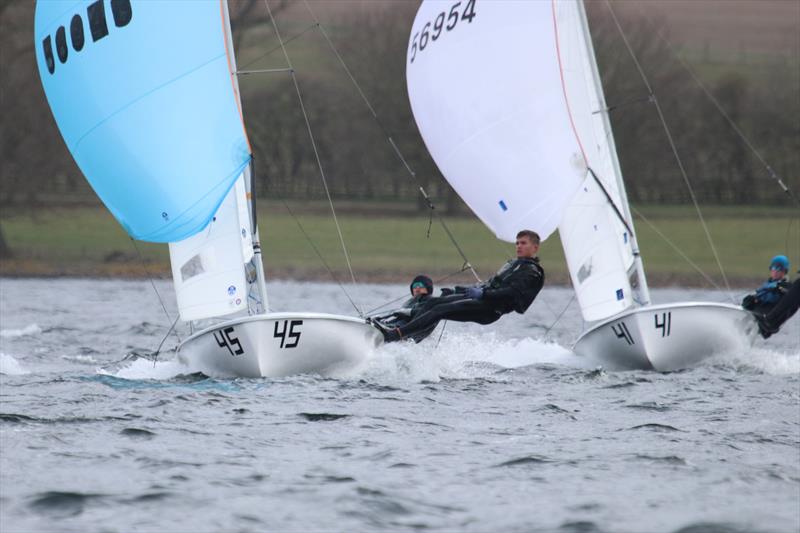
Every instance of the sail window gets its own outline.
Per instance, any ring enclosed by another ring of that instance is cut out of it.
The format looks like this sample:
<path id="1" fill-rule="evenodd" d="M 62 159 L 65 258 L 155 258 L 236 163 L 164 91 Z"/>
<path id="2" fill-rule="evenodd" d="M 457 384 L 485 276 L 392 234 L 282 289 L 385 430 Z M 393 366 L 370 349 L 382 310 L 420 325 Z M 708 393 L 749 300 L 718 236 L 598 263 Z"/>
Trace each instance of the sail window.
<path id="1" fill-rule="evenodd" d="M 70 25 L 70 32 L 73 49 L 76 51 L 82 50 L 85 40 L 82 18 L 77 14 L 73 16 Z"/>
<path id="2" fill-rule="evenodd" d="M 114 20 L 115 26 L 120 27 L 126 26 L 132 20 L 132 9 L 130 0 L 111 0 L 111 8 Z"/>
<path id="3" fill-rule="evenodd" d="M 181 276 L 183 283 L 190 279 L 205 272 L 205 271 L 201 257 L 199 254 L 194 256 L 181 266 Z"/>
<path id="4" fill-rule="evenodd" d="M 55 69 L 55 64 L 53 55 L 52 46 L 51 36 L 49 34 L 42 42 L 45 59 L 48 70 L 50 74 L 53 74 Z"/>
<path id="5" fill-rule="evenodd" d="M 90 32 L 91 32 L 94 43 L 109 34 L 106 20 L 104 4 L 103 0 L 98 0 L 87 7 L 87 13 L 89 21 Z"/>

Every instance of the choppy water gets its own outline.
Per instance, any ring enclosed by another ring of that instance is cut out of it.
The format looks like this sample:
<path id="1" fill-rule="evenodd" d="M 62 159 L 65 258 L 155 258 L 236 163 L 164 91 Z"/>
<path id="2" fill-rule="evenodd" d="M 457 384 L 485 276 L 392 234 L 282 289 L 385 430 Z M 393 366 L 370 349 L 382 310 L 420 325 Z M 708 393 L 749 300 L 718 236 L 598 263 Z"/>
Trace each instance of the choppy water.
<path id="1" fill-rule="evenodd" d="M 108 531 L 405 530 L 613 532 L 800 531 L 800 321 L 796 316 L 779 335 L 743 354 L 724 354 L 697 368 L 673 373 L 609 372 L 571 354 L 567 347 L 581 326 L 573 307 L 546 337 L 546 329 L 571 298 L 569 289 L 547 288 L 525 316 L 510 316 L 485 329 L 449 323 L 440 343 L 385 346 L 367 366 L 333 378 L 302 376 L 279 379 L 209 379 L 171 360 L 118 362 L 134 349 L 154 350 L 169 326 L 148 282 L 77 280 L 4 280 L 0 289 L 0 531 Z M 348 312 L 348 302 L 336 286 L 322 284 L 274 283 L 270 287 L 275 310 Z M 367 309 L 404 292 L 401 286 L 368 286 L 354 294 Z M 724 301 L 724 294 L 657 289 L 656 302 L 696 298 Z M 171 313 L 175 313 L 170 285 L 157 283 Z"/>

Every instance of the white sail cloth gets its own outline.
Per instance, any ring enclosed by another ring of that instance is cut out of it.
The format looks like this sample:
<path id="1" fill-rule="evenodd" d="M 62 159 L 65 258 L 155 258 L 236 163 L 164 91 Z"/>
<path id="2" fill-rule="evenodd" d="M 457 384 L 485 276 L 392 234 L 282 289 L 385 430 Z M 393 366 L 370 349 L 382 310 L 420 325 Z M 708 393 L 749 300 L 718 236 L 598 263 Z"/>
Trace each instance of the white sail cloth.
<path id="1" fill-rule="evenodd" d="M 523 1 L 462 2 L 452 11 L 451 3 L 428 0 L 421 5 L 413 25 L 407 60 L 408 93 L 415 119 L 428 149 L 444 176 L 480 219 L 501 239 L 513 242 L 518 231 L 524 228 L 536 231 L 545 239 L 560 223 L 563 208 L 585 177 L 585 164 L 565 106 L 550 2 Z M 435 30 L 442 19 L 444 28 L 440 31 Z"/>
<path id="2" fill-rule="evenodd" d="M 225 199 L 209 225 L 202 231 L 185 240 L 169 244 L 170 259 L 179 312 L 182 320 L 186 321 L 226 315 L 247 309 L 248 288 L 244 265 L 253 258 L 252 237 L 250 231 L 250 221 L 244 179 L 240 177 Z"/>
<path id="3" fill-rule="evenodd" d="M 420 7 L 411 32 L 407 61 L 407 85 L 413 113 L 425 143 L 443 175 L 481 220 L 502 240 L 513 241 L 519 229 L 534 229 L 545 239 L 559 226 L 570 272 L 585 320 L 597 320 L 619 312 L 633 304 L 628 272 L 633 262 L 630 237 L 611 203 L 624 213 L 622 190 L 613 138 L 605 116 L 604 102 L 582 5 L 575 1 L 531 1 L 511 0 L 446 2 L 427 0 Z M 593 169 L 602 186 L 589 173 Z"/>

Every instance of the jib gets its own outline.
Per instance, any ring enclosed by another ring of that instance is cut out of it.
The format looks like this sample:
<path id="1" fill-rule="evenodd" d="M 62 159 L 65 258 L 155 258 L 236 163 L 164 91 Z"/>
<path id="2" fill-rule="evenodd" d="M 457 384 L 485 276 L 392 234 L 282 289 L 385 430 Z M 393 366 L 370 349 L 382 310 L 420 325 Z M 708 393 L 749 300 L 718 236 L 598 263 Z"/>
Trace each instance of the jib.
<path id="1" fill-rule="evenodd" d="M 92 39 L 95 43 L 109 34 L 104 0 L 98 0 L 88 5 L 86 14 Z M 110 5 L 115 27 L 123 27 L 129 24 L 132 18 L 132 9 L 130 0 L 110 0 Z M 72 18 L 70 24 L 70 38 L 73 50 L 77 52 L 82 50 L 85 43 L 84 22 L 80 14 L 75 14 Z M 68 58 L 68 50 L 65 26 L 59 26 L 56 31 L 55 38 L 56 51 L 60 62 L 64 65 Z M 50 74 L 55 73 L 55 60 L 53 54 L 51 36 L 47 35 L 42 42 L 47 68 Z"/>

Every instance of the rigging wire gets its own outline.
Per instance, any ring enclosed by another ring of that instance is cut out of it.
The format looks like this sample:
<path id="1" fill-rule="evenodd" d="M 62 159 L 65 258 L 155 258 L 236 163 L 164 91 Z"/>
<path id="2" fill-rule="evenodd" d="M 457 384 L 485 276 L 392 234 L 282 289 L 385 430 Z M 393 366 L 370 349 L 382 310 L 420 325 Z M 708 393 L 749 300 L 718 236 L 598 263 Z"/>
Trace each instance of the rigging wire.
<path id="1" fill-rule="evenodd" d="M 409 297 L 406 293 L 390 301 L 388 301 L 370 310 L 365 313 L 366 315 L 370 315 L 379 310 L 390 305 L 398 302 Z M 440 278 L 433 280 L 434 284 L 438 284 L 463 272 L 468 269 L 466 267 L 462 267 L 460 270 L 452 272 Z"/>
<path id="2" fill-rule="evenodd" d="M 574 300 L 576 299 L 577 293 L 573 289 L 572 296 L 561 312 L 557 315 L 555 321 L 546 329 L 545 334 L 545 339 L 548 337 L 551 331 L 561 319 Z"/>
<path id="3" fill-rule="evenodd" d="M 611 4 L 610 0 L 606 0 L 606 4 L 610 12 L 615 24 L 634 63 L 652 99 L 671 148 L 676 160 L 682 176 L 687 188 L 708 242 L 720 271 L 731 300 L 735 301 L 731 288 L 709 230 L 701 211 L 694 192 L 670 131 L 667 125 L 664 115 L 657 98 L 648 79 L 643 70 L 618 20 L 615 12 Z"/>
<path id="4" fill-rule="evenodd" d="M 281 49 L 281 44 L 273 48 L 262 54 L 238 68 L 244 69 L 254 64 L 264 58 L 270 55 L 274 52 Z M 310 25 L 309 27 L 282 42 L 284 45 L 289 43 L 297 39 L 316 27 L 316 25 Z"/>
<path id="5" fill-rule="evenodd" d="M 667 47 L 676 60 L 680 63 L 710 100 L 740 138 L 764 167 L 768 174 L 789 197 L 796 205 L 800 206 L 800 201 L 787 186 L 781 178 L 766 161 L 758 150 L 753 145 L 749 139 L 724 109 L 718 100 L 702 82 L 690 66 L 677 52 L 670 41 L 669 41 L 655 24 L 645 14 L 644 18 L 655 32 L 657 36 Z M 641 7 L 638 6 L 642 15 Z"/>
<path id="6" fill-rule="evenodd" d="M 155 285 L 152 275 L 147 267 L 142 254 L 135 240 L 131 237 L 131 241 L 138 255 L 141 264 L 144 269 L 152 288 L 155 293 L 163 311 L 169 322 L 173 321 L 159 292 Z M 181 342 L 179 334 L 175 330 L 175 335 L 179 343 Z M 174 328 L 174 323 L 176 323 L 180 315 L 178 315 L 173 323 Z M 173 328 L 170 329 L 171 332 Z"/>
<path id="7" fill-rule="evenodd" d="M 380 119 L 377 113 L 329 36 L 327 32 L 318 19 L 307 0 L 304 0 L 304 4 L 332 51 L 356 89 L 392 148 L 395 154 L 403 165 L 408 173 L 416 182 L 423 197 L 426 202 L 431 214 L 435 214 L 442 227 L 462 258 L 464 263 L 478 282 L 482 281 L 459 245 L 442 217 L 435 211 L 435 207 L 420 182 L 415 172 L 401 152 L 392 135 Z"/>
<path id="8" fill-rule="evenodd" d="M 290 70 L 291 76 L 298 98 L 310 140 L 317 163 L 324 188 L 329 204 L 345 259 L 353 285 L 357 284 L 355 276 L 347 249 L 332 200 L 319 153 L 302 96 L 295 72 L 268 2 L 268 0 L 264 0 L 271 21 L 281 46 L 285 59 Z"/>
<path id="9" fill-rule="evenodd" d="M 281 201 L 291 216 L 297 224 L 299 228 L 326 269 L 331 277 L 338 285 L 356 311 L 361 317 L 365 316 L 333 271 L 328 264 L 314 242 L 308 234 L 297 216 L 293 212 L 287 202 L 281 198 Z"/>
<path id="10" fill-rule="evenodd" d="M 714 281 L 675 244 L 663 233 L 648 219 L 639 211 L 635 207 L 631 206 L 632 211 L 639 217 L 654 231 L 685 260 L 709 283 L 715 288 L 719 290 L 723 290 Z"/>

